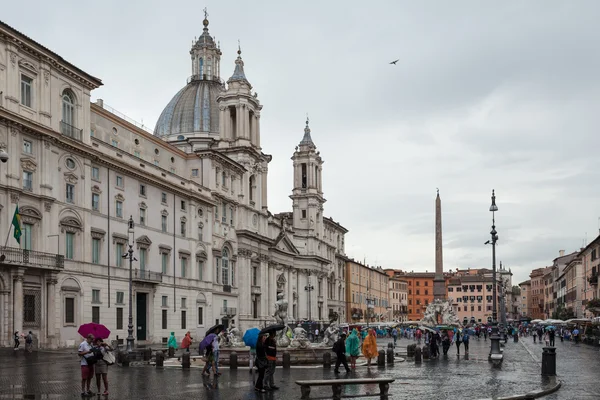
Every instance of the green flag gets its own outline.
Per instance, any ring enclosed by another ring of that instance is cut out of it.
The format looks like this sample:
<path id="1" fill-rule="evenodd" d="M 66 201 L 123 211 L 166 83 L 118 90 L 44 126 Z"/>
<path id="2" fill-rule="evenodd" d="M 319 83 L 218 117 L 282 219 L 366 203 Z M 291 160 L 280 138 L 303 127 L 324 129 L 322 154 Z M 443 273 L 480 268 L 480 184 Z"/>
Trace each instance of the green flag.
<path id="1" fill-rule="evenodd" d="M 14 229 L 14 233 L 13 235 L 17 242 L 20 244 L 20 238 L 22 234 L 20 223 L 20 219 L 19 208 L 17 204 L 17 206 L 13 217 L 12 224 Z"/>

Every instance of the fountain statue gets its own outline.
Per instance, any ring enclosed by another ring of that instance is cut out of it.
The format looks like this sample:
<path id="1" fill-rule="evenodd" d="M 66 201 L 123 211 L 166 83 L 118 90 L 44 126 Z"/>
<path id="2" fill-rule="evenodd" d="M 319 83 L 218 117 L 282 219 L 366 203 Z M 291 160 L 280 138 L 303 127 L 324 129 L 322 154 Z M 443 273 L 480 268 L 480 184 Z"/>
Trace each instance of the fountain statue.
<path id="1" fill-rule="evenodd" d="M 451 326 L 461 326 L 460 322 L 452 308 L 452 300 L 443 300 L 437 299 L 427 305 L 427 307 L 421 322 L 424 326 L 433 327 L 441 324 Z M 438 320 L 441 315 L 441 321 Z"/>
<path id="2" fill-rule="evenodd" d="M 233 322 L 232 323 L 230 327 L 227 331 L 226 337 L 226 341 L 224 345 L 226 347 L 237 347 L 244 346 L 241 333 L 239 329 L 237 328 Z"/>
<path id="3" fill-rule="evenodd" d="M 310 342 L 307 337 L 307 333 L 305 329 L 300 326 L 302 325 L 298 324 L 296 328 L 294 328 L 293 333 L 293 338 L 291 342 L 290 347 L 298 347 L 302 349 L 304 349 L 310 347 Z"/>
<path id="4" fill-rule="evenodd" d="M 277 324 L 286 326 L 278 335 L 277 340 L 277 346 L 282 348 L 290 346 L 290 339 L 287 334 L 289 329 L 287 325 L 287 317 L 288 301 L 284 299 L 283 293 L 277 293 L 277 300 L 275 304 L 275 311 L 274 316 Z"/>
<path id="5" fill-rule="evenodd" d="M 339 334 L 339 329 L 338 320 L 339 316 L 337 312 L 334 312 L 329 316 L 330 324 L 324 333 L 324 338 L 321 345 L 325 347 L 331 347 L 338 340 Z"/>

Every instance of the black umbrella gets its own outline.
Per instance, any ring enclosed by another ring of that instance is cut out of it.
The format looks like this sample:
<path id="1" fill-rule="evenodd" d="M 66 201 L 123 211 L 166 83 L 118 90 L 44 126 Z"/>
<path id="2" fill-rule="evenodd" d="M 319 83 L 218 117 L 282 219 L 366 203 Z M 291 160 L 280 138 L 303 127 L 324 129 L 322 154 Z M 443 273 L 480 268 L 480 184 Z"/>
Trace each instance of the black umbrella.
<path id="1" fill-rule="evenodd" d="M 224 329 L 224 325 L 222 324 L 218 324 L 210 328 L 206 331 L 205 336 L 206 336 L 213 333 L 216 334 L 223 330 Z"/>
<path id="2" fill-rule="evenodd" d="M 273 332 L 274 332 L 285 329 L 287 327 L 284 325 L 272 325 L 262 329 L 259 334 L 259 335 L 266 334 Z"/>

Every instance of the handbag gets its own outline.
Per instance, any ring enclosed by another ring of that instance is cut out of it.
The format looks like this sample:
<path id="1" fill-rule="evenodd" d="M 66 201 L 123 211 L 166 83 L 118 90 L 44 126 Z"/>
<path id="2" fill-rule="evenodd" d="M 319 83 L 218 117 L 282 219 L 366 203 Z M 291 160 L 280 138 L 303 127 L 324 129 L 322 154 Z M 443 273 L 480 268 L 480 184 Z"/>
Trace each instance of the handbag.
<path id="1" fill-rule="evenodd" d="M 109 365 L 113 365 L 115 363 L 116 359 L 112 352 L 108 351 L 104 354 L 103 360 Z"/>

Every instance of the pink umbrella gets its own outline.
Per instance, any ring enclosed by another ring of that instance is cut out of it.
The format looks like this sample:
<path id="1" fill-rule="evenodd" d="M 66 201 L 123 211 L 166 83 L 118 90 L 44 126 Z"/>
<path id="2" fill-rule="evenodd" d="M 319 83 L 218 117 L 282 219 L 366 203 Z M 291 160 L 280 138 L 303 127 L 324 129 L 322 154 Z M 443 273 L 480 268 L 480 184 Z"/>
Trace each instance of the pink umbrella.
<path id="1" fill-rule="evenodd" d="M 110 336 L 110 330 L 101 324 L 92 323 L 88 323 L 80 326 L 78 332 L 81 336 L 86 337 L 90 334 L 94 335 L 95 338 L 106 339 Z"/>

